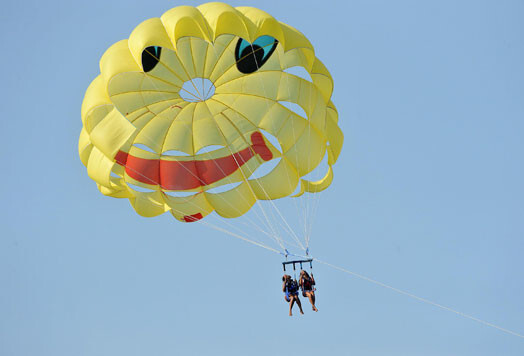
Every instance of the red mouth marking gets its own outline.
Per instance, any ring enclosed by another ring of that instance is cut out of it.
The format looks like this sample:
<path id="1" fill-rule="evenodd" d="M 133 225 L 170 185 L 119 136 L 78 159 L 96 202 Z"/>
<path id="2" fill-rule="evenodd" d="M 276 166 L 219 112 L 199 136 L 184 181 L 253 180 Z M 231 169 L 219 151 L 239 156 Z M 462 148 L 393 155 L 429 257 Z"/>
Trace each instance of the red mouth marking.
<path id="1" fill-rule="evenodd" d="M 115 157 L 116 162 L 125 167 L 126 173 L 134 179 L 145 184 L 158 185 L 164 189 L 169 190 L 188 190 L 214 183 L 230 175 L 246 163 L 257 154 L 265 161 L 271 160 L 274 156 L 267 146 L 261 133 L 255 131 L 251 136 L 251 146 L 229 156 L 208 160 L 173 161 L 158 159 L 145 159 L 133 156 L 120 150 Z"/>

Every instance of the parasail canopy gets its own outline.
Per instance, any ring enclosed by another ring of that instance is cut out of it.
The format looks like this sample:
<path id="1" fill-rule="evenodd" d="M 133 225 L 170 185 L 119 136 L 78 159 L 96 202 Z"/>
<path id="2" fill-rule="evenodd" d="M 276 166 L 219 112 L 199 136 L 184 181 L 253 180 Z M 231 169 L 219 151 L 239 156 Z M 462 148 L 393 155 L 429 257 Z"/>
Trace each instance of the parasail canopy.
<path id="1" fill-rule="evenodd" d="M 104 195 L 128 199 L 138 214 L 149 218 L 169 211 L 177 220 L 185 222 L 198 221 L 214 211 L 224 218 L 236 218 L 248 212 L 257 201 L 301 196 L 305 193 L 317 193 L 327 188 L 333 180 L 333 164 L 337 161 L 343 142 L 343 135 L 337 123 L 338 115 L 332 100 L 333 80 L 327 69 L 317 57 L 311 44 L 299 31 L 258 9 L 250 7 L 234 7 L 221 3 L 209 3 L 196 7 L 182 6 L 171 9 L 158 18 L 148 19 L 136 27 L 128 38 L 112 45 L 100 59 L 100 73 L 87 88 L 81 111 L 83 125 L 79 141 L 79 154 L 88 174 Z M 320 179 L 312 180 L 307 178 L 323 161 L 327 163 Z M 298 67 L 306 76 L 295 74 Z"/>

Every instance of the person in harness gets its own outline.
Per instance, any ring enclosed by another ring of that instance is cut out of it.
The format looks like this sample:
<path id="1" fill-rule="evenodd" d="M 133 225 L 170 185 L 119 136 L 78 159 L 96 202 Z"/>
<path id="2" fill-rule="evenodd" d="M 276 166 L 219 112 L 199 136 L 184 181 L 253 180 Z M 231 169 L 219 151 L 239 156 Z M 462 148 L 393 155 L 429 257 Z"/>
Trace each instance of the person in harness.
<path id="1" fill-rule="evenodd" d="M 285 299 L 289 304 L 289 316 L 292 316 L 292 308 L 295 302 L 296 302 L 299 308 L 301 314 L 304 314 L 302 308 L 298 293 L 299 286 L 296 280 L 292 279 L 290 275 L 284 274 L 283 278 L 282 276 L 283 285 L 282 289 L 285 294 Z"/>
<path id="2" fill-rule="evenodd" d="M 315 305 L 315 287 L 314 289 L 315 281 L 313 275 L 314 274 L 309 275 L 305 270 L 301 270 L 299 280 L 299 284 L 302 291 L 303 296 L 308 298 L 312 306 L 313 311 L 317 312 L 318 310 Z"/>

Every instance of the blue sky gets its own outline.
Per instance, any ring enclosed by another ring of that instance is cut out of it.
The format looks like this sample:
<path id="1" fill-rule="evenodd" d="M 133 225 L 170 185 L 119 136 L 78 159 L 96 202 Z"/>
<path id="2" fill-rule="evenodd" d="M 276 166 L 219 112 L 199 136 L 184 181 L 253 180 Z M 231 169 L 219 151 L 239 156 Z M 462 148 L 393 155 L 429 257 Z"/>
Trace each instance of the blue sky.
<path id="1" fill-rule="evenodd" d="M 0 354 L 8 356 L 115 355 L 319 355 L 524 355 L 524 339 L 512 336 L 321 265 L 315 265 L 319 313 L 289 318 L 280 290 L 281 257 L 200 225 L 178 223 L 167 214 L 153 219 L 139 218 L 126 201 L 103 197 L 88 177 L 77 155 L 81 100 L 89 83 L 98 73 L 98 59 L 111 44 L 126 37 L 137 24 L 181 4 L 197 5 L 201 2 L 148 1 L 131 3 L 127 1 L 49 2 L 6 2 L 0 15 L 2 58 L 0 142 L 2 162 L 0 264 Z M 524 151 L 524 84 L 523 1 L 496 1 L 286 1 L 229 2 L 258 7 L 304 32 L 335 79 L 334 99 L 346 139 L 332 187 L 322 194 L 311 241 L 312 254 L 323 260 L 514 331 L 524 334 L 524 258 L 524 169 L 521 161 Z M 284 211 L 290 202 L 279 202 Z"/>

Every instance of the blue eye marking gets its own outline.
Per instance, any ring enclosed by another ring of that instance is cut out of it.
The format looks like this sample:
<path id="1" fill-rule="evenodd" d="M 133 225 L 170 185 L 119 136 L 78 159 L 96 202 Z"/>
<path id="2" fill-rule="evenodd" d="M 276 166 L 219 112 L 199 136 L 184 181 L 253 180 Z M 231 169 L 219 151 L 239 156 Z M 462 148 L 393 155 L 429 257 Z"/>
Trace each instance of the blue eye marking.
<path id="1" fill-rule="evenodd" d="M 268 35 L 260 36 L 252 43 L 240 38 L 236 45 L 235 54 L 236 64 L 239 71 L 245 74 L 253 73 L 265 64 L 270 57 L 278 45 L 278 40 Z"/>

